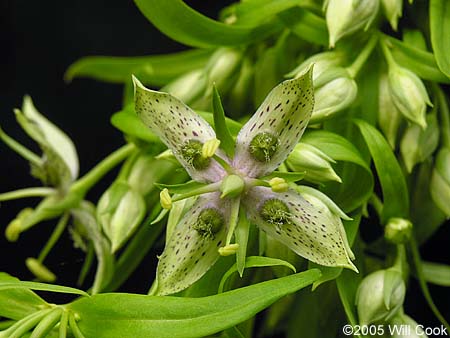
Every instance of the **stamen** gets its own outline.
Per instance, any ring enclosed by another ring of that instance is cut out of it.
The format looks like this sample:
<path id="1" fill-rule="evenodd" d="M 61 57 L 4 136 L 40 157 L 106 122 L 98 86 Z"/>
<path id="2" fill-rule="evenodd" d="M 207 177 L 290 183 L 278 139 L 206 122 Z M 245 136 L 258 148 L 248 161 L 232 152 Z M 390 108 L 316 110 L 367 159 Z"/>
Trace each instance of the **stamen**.
<path id="1" fill-rule="evenodd" d="M 202 156 L 205 158 L 209 158 L 213 157 L 218 148 L 220 144 L 220 140 L 216 139 L 211 139 L 204 143 L 202 147 Z"/>
<path id="2" fill-rule="evenodd" d="M 203 150 L 203 145 L 200 141 L 191 139 L 187 141 L 181 148 L 181 154 L 184 159 L 193 167 L 198 170 L 203 170 L 207 168 L 210 164 L 210 158 L 202 156 Z"/>
<path id="3" fill-rule="evenodd" d="M 160 193 L 160 203 L 162 207 L 163 208 L 169 210 L 171 209 L 172 205 L 172 199 L 167 188 L 164 188 Z"/>
<path id="4" fill-rule="evenodd" d="M 272 191 L 277 192 L 283 192 L 287 191 L 289 187 L 287 182 L 282 178 L 278 177 L 273 177 L 269 182 L 269 184 L 272 189 Z"/>
<path id="5" fill-rule="evenodd" d="M 235 254 L 239 248 L 239 244 L 235 243 L 234 244 L 230 244 L 219 248 L 218 251 L 221 256 L 229 256 Z"/>

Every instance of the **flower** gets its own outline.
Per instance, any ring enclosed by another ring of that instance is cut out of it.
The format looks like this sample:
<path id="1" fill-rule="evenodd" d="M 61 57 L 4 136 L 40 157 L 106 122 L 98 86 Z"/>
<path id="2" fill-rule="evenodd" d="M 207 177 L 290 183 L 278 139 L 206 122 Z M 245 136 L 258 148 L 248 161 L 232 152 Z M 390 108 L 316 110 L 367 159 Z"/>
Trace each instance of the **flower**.
<path id="1" fill-rule="evenodd" d="M 272 180 L 277 175 L 272 173 L 287 157 L 297 144 L 310 119 L 314 104 L 312 85 L 312 67 L 309 67 L 301 77 L 285 81 L 272 90 L 253 116 L 241 129 L 237 137 L 233 159 L 220 147 L 213 155 L 209 150 L 212 145 L 217 144 L 215 131 L 210 125 L 182 102 L 169 94 L 147 89 L 135 77 L 135 105 L 138 116 L 172 151 L 174 155 L 194 180 L 203 184 L 194 186 L 191 191 L 174 195 L 173 202 L 193 196 L 198 196 L 196 201 L 180 220 L 173 231 L 159 260 L 157 271 L 157 286 L 153 288 L 154 294 L 165 295 L 183 290 L 202 277 L 221 255 L 235 254 L 239 247 L 239 243 L 231 243 L 242 207 L 246 212 L 246 217 L 273 238 L 281 242 L 299 255 L 321 265 L 346 267 L 358 271 L 351 261 L 352 254 L 349 248 L 342 223 L 337 224 L 330 215 L 315 207 L 296 191 L 285 186 L 280 179 Z M 170 208 L 168 197 L 164 192 L 164 205 Z"/>

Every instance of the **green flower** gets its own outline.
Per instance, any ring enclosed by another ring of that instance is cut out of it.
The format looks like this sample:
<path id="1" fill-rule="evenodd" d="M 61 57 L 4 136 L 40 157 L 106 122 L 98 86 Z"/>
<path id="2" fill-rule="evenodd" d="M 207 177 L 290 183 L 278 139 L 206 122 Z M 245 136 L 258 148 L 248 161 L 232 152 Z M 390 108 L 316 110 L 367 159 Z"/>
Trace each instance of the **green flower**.
<path id="1" fill-rule="evenodd" d="M 235 254 L 239 243 L 231 243 L 238 219 L 239 209 L 244 208 L 247 218 L 270 236 L 282 243 L 301 256 L 322 265 L 345 267 L 356 270 L 351 261 L 352 255 L 341 223 L 309 202 L 296 191 L 283 184 L 280 178 L 273 180 L 274 175 L 265 180 L 287 158 L 298 142 L 309 122 L 314 105 L 312 81 L 312 67 L 308 67 L 304 74 L 292 80 L 285 81 L 272 90 L 253 116 L 242 128 L 237 136 L 233 159 L 228 157 L 222 149 L 217 149 L 216 133 L 210 125 L 182 102 L 171 95 L 147 89 L 138 80 L 134 78 L 136 112 L 140 118 L 172 151 L 174 155 L 194 180 L 205 184 L 193 187 L 191 192 L 174 195 L 173 202 L 199 195 L 196 201 L 175 226 L 160 258 L 157 270 L 157 287 L 153 289 L 155 294 L 163 295 L 178 292 L 188 287 L 204 275 L 221 255 Z M 165 190 L 163 195 L 165 207 L 171 208 L 170 198 Z"/>

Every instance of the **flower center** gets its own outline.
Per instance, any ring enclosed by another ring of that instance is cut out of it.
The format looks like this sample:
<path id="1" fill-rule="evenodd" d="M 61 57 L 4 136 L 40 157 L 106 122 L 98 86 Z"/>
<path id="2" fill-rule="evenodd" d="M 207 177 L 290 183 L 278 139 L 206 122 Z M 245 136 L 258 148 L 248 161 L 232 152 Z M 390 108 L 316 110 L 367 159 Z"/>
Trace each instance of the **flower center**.
<path id="1" fill-rule="evenodd" d="M 221 213 L 217 209 L 213 208 L 209 208 L 202 210 L 199 216 L 196 223 L 193 227 L 199 234 L 201 236 L 206 239 L 214 239 L 214 235 L 220 231 L 224 224 L 224 219 Z"/>
<path id="2" fill-rule="evenodd" d="M 283 201 L 274 198 L 266 200 L 262 206 L 259 211 L 262 219 L 266 222 L 270 224 L 279 226 L 284 225 L 290 223 L 291 214 L 287 205 Z"/>
<path id="3" fill-rule="evenodd" d="M 193 167 L 198 170 L 202 170 L 207 168 L 210 163 L 210 157 L 203 157 L 202 153 L 203 143 L 197 140 L 188 140 L 181 148 L 181 153 L 184 159 Z"/>
<path id="4" fill-rule="evenodd" d="M 279 138 L 267 132 L 262 133 L 258 134 L 254 137 L 250 143 L 249 147 L 249 151 L 253 158 L 260 162 L 269 162 L 277 150 L 279 145 Z"/>

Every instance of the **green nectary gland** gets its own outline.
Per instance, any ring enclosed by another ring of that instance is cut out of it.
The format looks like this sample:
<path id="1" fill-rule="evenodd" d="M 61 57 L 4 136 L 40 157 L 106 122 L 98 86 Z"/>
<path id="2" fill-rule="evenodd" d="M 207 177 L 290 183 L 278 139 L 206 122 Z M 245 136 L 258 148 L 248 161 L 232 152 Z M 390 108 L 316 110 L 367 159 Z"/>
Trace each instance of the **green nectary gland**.
<path id="1" fill-rule="evenodd" d="M 279 226 L 287 224 L 291 222 L 291 214 L 289 209 L 287 205 L 282 201 L 274 198 L 266 200 L 259 210 L 261 218 L 266 222 L 270 224 Z"/>
<path id="2" fill-rule="evenodd" d="M 184 159 L 197 170 L 201 170 L 205 169 L 209 166 L 210 162 L 210 158 L 204 158 L 202 155 L 202 151 L 203 143 L 197 140 L 188 140 L 181 148 L 181 153 Z"/>
<path id="3" fill-rule="evenodd" d="M 250 153 L 257 161 L 262 162 L 269 162 L 273 156 L 276 152 L 279 146 L 279 139 L 275 136 L 267 132 L 262 133 L 258 134 L 254 137 L 250 143 L 249 148 Z"/>
<path id="4" fill-rule="evenodd" d="M 193 227 L 200 235 L 206 239 L 213 239 L 215 235 L 220 231 L 224 224 L 224 218 L 222 214 L 218 210 L 214 208 L 207 208 L 202 211 L 198 217 L 197 221 Z"/>

